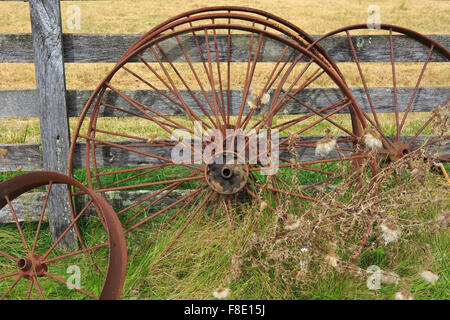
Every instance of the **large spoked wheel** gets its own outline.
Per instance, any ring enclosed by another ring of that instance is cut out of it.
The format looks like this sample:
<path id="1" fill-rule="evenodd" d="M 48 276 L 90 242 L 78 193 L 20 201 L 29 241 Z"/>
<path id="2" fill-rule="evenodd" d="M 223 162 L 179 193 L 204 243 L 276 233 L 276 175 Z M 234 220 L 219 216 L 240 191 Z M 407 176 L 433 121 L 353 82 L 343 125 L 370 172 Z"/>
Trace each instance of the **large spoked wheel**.
<path id="1" fill-rule="evenodd" d="M 308 46 L 316 40 L 297 26 L 282 18 L 265 11 L 253 8 L 234 6 L 214 6 L 212 7 L 206 7 L 188 11 L 173 17 L 163 22 L 152 29 L 144 35 L 123 54 L 121 59 L 126 57 L 133 51 L 153 38 L 161 35 L 167 30 L 169 25 L 178 25 L 180 21 L 188 19 L 192 21 L 199 19 L 210 19 L 214 23 L 215 19 L 231 16 L 235 19 L 247 20 L 253 24 L 261 24 L 266 27 L 270 26 L 271 28 L 276 27 L 282 34 L 290 36 L 292 40 L 296 41 L 302 46 Z M 319 44 L 315 44 L 313 50 L 316 55 L 325 59 L 331 66 L 335 67 L 334 61 L 330 58 L 328 54 Z"/>
<path id="2" fill-rule="evenodd" d="M 177 20 L 132 47 L 93 93 L 83 112 L 72 143 L 70 169 L 74 173 L 74 161 L 81 150 L 85 151 L 85 163 L 89 186 L 112 202 L 127 233 L 143 226 L 155 236 L 180 217 L 186 217 L 185 222 L 167 248 L 178 238 L 192 220 L 201 213 L 212 220 L 220 214 L 229 217 L 232 225 L 237 211 L 245 201 L 256 201 L 262 209 L 276 212 L 279 199 L 286 196 L 298 200 L 299 206 L 321 201 L 317 188 L 337 183 L 342 172 L 347 172 L 351 165 L 358 166 L 365 156 L 356 148 L 362 134 L 360 121 L 364 122 L 362 114 L 347 87 L 322 56 L 304 48 L 291 33 L 278 34 L 284 30 L 272 22 L 249 15 L 223 12 L 216 15 L 196 15 Z M 114 121 L 106 120 L 101 116 L 122 116 Z"/>
<path id="3" fill-rule="evenodd" d="M 353 93 L 369 124 L 365 131 L 364 142 L 371 149 L 376 149 L 382 160 L 393 162 L 419 149 L 424 151 L 424 158 L 447 163 L 450 159 L 449 128 L 450 94 L 448 87 L 449 83 L 450 51 L 436 41 L 414 31 L 393 25 L 381 24 L 379 28 L 368 31 L 368 25 L 357 25 L 341 28 L 326 34 L 315 41 L 313 45 L 322 44 L 330 40 L 329 37 L 334 36 L 339 42 L 339 56 L 333 56 L 337 62 L 347 54 L 352 62 L 339 64 L 337 71 L 350 87 L 361 87 L 362 90 L 353 89 Z M 382 36 L 378 42 L 369 38 L 361 36 L 361 30 Z M 413 63 L 404 61 L 418 61 Z"/>
<path id="4" fill-rule="evenodd" d="M 75 180 L 65 175 L 52 172 L 35 172 L 18 176 L 0 183 L 0 203 L 2 224 L 0 236 L 0 277 L 1 299 L 119 299 L 125 279 L 127 254 L 125 240 L 121 226 L 115 213 L 106 201 Z M 80 206 L 76 195 L 67 202 L 71 212 L 72 221 L 67 221 L 67 226 L 58 236 L 54 242 L 49 231 L 47 212 L 49 196 L 56 185 L 66 186 L 75 193 L 83 193 L 83 205 L 79 210 L 75 209 Z M 59 249 L 58 244 L 72 232 L 76 234 L 75 239 L 78 248 L 69 252 Z"/>

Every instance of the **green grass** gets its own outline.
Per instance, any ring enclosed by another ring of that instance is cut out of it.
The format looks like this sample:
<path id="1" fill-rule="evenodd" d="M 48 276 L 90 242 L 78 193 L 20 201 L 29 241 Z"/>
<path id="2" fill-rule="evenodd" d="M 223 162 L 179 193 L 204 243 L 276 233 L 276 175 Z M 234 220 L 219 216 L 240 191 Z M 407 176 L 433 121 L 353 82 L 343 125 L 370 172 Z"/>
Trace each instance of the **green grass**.
<path id="1" fill-rule="evenodd" d="M 394 299 L 395 293 L 404 288 L 408 289 L 415 299 L 449 299 L 449 230 L 436 231 L 425 226 L 404 235 L 401 241 L 384 246 L 376 234 L 372 235 L 356 264 L 363 270 L 372 265 L 396 272 L 402 278 L 399 285 L 385 284 L 376 292 L 367 289 L 365 277 L 352 274 L 344 278 L 342 271 L 324 266 L 324 261 L 317 249 L 306 244 L 301 237 L 289 244 L 283 244 L 276 248 L 291 255 L 289 260 L 281 262 L 271 257 L 267 247 L 255 247 L 248 238 L 255 231 L 262 242 L 273 243 L 274 228 L 277 224 L 274 215 L 268 210 L 263 210 L 258 218 L 258 207 L 245 202 L 246 212 L 234 209 L 236 227 L 231 231 L 228 217 L 221 213 L 211 227 L 210 222 L 211 208 L 205 208 L 192 222 L 166 255 L 162 254 L 177 232 L 183 227 L 191 212 L 187 210 L 156 238 L 151 237 L 170 217 L 172 210 L 126 236 L 128 248 L 128 271 L 122 299 L 214 299 L 212 291 L 220 287 L 229 287 L 231 291 L 229 299 Z M 396 216 L 425 222 L 450 208 L 448 202 L 430 203 L 422 206 L 410 205 L 397 210 Z M 3 226 L 0 233 L 1 251 L 6 248 L 16 256 L 25 255 L 16 227 L 12 224 Z M 42 286 L 49 285 L 45 292 L 46 299 L 79 299 L 83 296 L 57 283 L 45 282 L 42 277 Z M 286 199 L 285 215 L 305 216 L 311 209 L 314 216 L 322 211 L 306 201 Z M 95 291 L 101 281 L 101 275 L 91 270 L 82 269 L 82 288 Z M 64 279 L 68 279 L 67 266 L 72 265 L 89 266 L 84 255 L 70 260 L 50 270 Z M 97 243 L 102 234 L 98 221 L 88 220 L 83 227 L 90 243 Z M 308 261 L 309 271 L 297 281 L 285 277 L 297 269 L 299 260 L 307 259 L 310 253 L 312 258 Z M 441 278 L 433 285 L 425 282 L 419 275 L 420 271 L 427 268 L 434 270 Z M 427 172 L 424 191 L 433 193 L 440 189 L 429 189 L 436 181 L 445 181 Z M 339 248 L 339 255 L 344 260 L 347 248 L 358 243 L 359 239 L 350 237 Z M 48 248 L 51 244 L 47 223 L 41 232 L 44 236 L 38 247 Z M 28 238 L 33 238 L 35 224 L 23 222 L 23 230 Z M 29 288 L 24 284 L 11 293 L 10 299 L 20 299 L 20 292 L 25 292 Z M 397 186 L 394 179 L 387 179 L 380 191 L 391 190 Z M 339 199 L 348 204 L 351 196 L 356 191 L 350 187 Z M 232 267 L 232 256 L 238 256 L 241 262 L 238 273 Z M 95 253 L 97 261 L 105 261 L 108 252 Z M 263 197 L 270 204 L 275 206 L 274 198 L 264 192 Z M 0 292 L 12 283 L 0 280 Z M 0 258 L 0 268 L 3 273 L 6 268 L 5 259 Z M 413 194 L 418 186 L 413 183 L 406 192 Z M 120 217 L 123 222 L 135 213 L 131 212 Z M 306 255 L 298 251 L 305 245 L 309 250 Z M 407 181 L 410 177 L 407 173 L 401 182 Z M 325 239 L 319 239 L 323 245 L 327 246 Z M 33 298 L 39 298 L 36 292 Z"/>
<path id="2" fill-rule="evenodd" d="M 72 283 L 71 276 L 74 275 L 74 267 L 79 267 L 81 279 L 80 283 L 81 288 L 95 295 L 99 296 L 103 283 L 103 277 L 107 270 L 108 254 L 108 249 L 104 248 L 98 250 L 92 260 L 96 266 L 95 269 L 85 254 L 70 257 L 48 264 L 48 272 L 65 281 Z M 51 279 L 47 277 L 38 277 L 38 282 L 45 299 L 62 299 L 73 300 L 86 299 L 85 295 L 75 290 L 69 288 L 64 284 Z M 0 235 L 0 240 L 2 244 L 2 250 L 7 252 L 15 257 L 27 257 L 27 252 L 21 240 L 18 230 L 14 224 L 2 224 Z M 107 238 L 107 235 L 98 219 L 86 219 L 79 224 L 81 229 L 91 231 L 84 235 L 85 244 L 89 247 L 95 244 L 104 242 Z M 52 245 L 48 223 L 43 223 L 40 232 L 40 236 L 36 246 L 35 253 L 42 256 Z M 29 287 L 29 281 L 22 278 L 6 297 L 6 299 L 14 299 L 25 300 Z M 20 225 L 25 238 L 31 249 L 37 228 L 37 223 L 33 222 L 21 222 Z M 15 263 L 3 256 L 0 256 L 0 274 L 5 275 L 16 271 Z M 4 293 L 12 284 L 17 277 L 16 276 L 0 280 L 0 292 Z M 49 259 L 66 253 L 56 247 L 48 256 Z M 31 294 L 31 299 L 39 299 L 40 297 L 35 284 Z M 101 271 L 99 274 L 96 268 Z"/>

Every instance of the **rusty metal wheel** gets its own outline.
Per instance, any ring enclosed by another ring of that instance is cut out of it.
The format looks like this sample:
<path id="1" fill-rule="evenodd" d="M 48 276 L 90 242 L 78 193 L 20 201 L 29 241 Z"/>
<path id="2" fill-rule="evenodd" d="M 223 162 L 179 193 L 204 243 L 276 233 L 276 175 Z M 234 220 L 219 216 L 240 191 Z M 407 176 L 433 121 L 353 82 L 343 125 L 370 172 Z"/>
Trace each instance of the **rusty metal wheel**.
<path id="1" fill-rule="evenodd" d="M 349 57 L 352 62 L 339 64 L 337 71 L 350 87 L 362 87 L 361 90 L 351 89 L 361 109 L 365 112 L 364 116 L 368 123 L 364 137 L 365 144 L 371 148 L 376 149 L 380 160 L 392 162 L 419 149 L 425 151 L 425 158 L 445 162 L 450 161 L 449 126 L 450 100 L 449 81 L 450 51 L 437 41 L 412 30 L 394 25 L 383 24 L 374 29 L 363 24 L 344 27 L 330 32 L 316 40 L 313 45 L 327 43 L 329 51 L 336 62 L 346 61 Z M 366 33 L 380 35 L 377 39 L 361 35 L 362 30 Z M 389 81 L 391 85 L 386 85 L 382 80 Z"/>
<path id="2" fill-rule="evenodd" d="M 35 172 L 17 176 L 0 183 L 0 216 L 3 223 L 0 235 L 0 277 L 1 299 L 119 299 L 125 278 L 127 254 L 123 231 L 115 213 L 106 201 L 77 181 L 68 176 L 52 172 Z M 47 221 L 47 208 L 49 196 L 54 185 L 65 185 L 75 193 L 82 193 L 83 196 L 72 196 L 66 207 L 71 211 L 72 220 L 67 222 L 67 226 L 53 242 Z M 74 232 L 78 248 L 69 252 L 59 249 L 58 245 L 70 232 Z M 79 208 L 79 197 L 87 204 Z"/>
<path id="3" fill-rule="evenodd" d="M 303 46 L 307 46 L 316 40 L 297 26 L 282 18 L 265 11 L 253 8 L 234 6 L 214 6 L 212 7 L 206 7 L 188 11 L 173 17 L 163 22 L 152 29 L 144 35 L 135 43 L 122 55 L 121 60 L 127 57 L 129 53 L 136 49 L 141 45 L 153 38 L 162 35 L 167 30 L 169 25 L 179 25 L 179 21 L 189 19 L 190 23 L 198 19 L 210 19 L 214 23 L 215 19 L 226 17 L 232 17 L 238 19 L 250 21 L 253 25 L 258 24 L 268 27 L 277 27 L 281 33 L 289 37 Z M 329 56 L 327 52 L 317 43 L 314 47 L 314 51 L 317 55 L 325 58 L 329 64 L 335 67 L 334 62 Z"/>
<path id="4" fill-rule="evenodd" d="M 321 201 L 316 189 L 335 183 L 341 173 L 367 156 L 354 151 L 362 134 L 360 121 L 364 122 L 363 116 L 347 87 L 320 52 L 305 49 L 294 36 L 269 19 L 262 19 L 246 13 L 221 12 L 216 14 L 189 15 L 162 26 L 132 47 L 100 84 L 86 104 L 74 136 L 70 155 L 69 170 L 74 175 L 76 167 L 85 166 L 89 187 L 106 197 L 115 207 L 127 234 L 143 226 L 153 235 L 157 235 L 180 216 L 187 217 L 186 221 L 167 248 L 178 238 L 192 220 L 202 212 L 212 220 L 221 212 L 233 225 L 236 212 L 245 201 L 257 201 L 261 208 L 274 212 L 280 197 L 286 196 L 305 203 Z M 294 175 L 300 190 L 294 191 L 291 179 Z M 279 150 L 279 158 L 272 162 L 273 150 Z M 192 140 L 182 139 L 181 131 L 187 134 Z M 83 151 L 85 164 L 77 160 Z M 256 137 L 261 144 L 252 150 Z M 183 149 L 181 160 L 173 158 Z M 208 149 L 211 157 L 204 156 Z"/>

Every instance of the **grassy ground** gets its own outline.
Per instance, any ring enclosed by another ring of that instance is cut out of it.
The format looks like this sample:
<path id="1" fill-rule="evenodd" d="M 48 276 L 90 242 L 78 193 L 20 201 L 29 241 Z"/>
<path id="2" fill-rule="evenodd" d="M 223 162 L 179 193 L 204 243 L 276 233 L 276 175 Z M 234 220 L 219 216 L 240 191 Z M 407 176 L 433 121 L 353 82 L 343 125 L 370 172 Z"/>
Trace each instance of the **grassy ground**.
<path id="1" fill-rule="evenodd" d="M 363 185 L 360 193 L 349 184 L 352 180 L 344 177 L 336 188 L 323 194 L 324 199 L 331 197 L 353 209 L 342 211 L 338 218 L 326 218 L 340 211 L 290 198 L 282 198 L 275 214 L 246 202 L 244 210 L 235 210 L 235 228 L 231 229 L 229 218 L 225 215 L 218 216 L 213 224 L 209 225 L 211 208 L 205 208 L 192 222 L 167 254 L 163 255 L 164 250 L 189 217 L 189 209 L 156 238 L 150 236 L 170 218 L 170 212 L 147 226 L 127 235 L 129 260 L 127 276 L 122 299 L 214 299 L 212 292 L 218 288 L 225 287 L 230 289 L 229 299 L 393 299 L 397 291 L 407 290 L 417 299 L 449 299 L 448 287 L 450 278 L 449 239 L 448 227 L 443 226 L 437 218 L 450 209 L 447 183 L 442 176 L 420 171 L 417 175 L 405 174 L 400 182 L 392 178 L 392 170 L 387 170 L 380 185 L 379 204 L 375 206 L 373 195 L 366 190 L 370 185 Z M 98 286 L 99 274 L 89 269 L 83 259 L 73 259 L 54 267 L 49 267 L 49 272 L 57 273 L 64 279 L 68 278 L 67 267 L 74 264 L 82 267 L 82 289 L 93 290 Z M 370 265 L 376 265 L 385 271 L 394 272 L 400 277 L 398 284 L 384 282 L 377 291 L 367 289 L 367 269 Z M 48 286 L 45 296 L 51 299 L 78 299 L 83 297 L 61 285 L 46 281 L 42 278 L 42 286 Z M 9 250 L 20 256 L 21 246 L 14 225 L 2 229 L 1 238 Z M 373 230 L 369 233 L 366 245 L 355 265 L 349 262 L 362 237 L 364 223 L 369 216 L 373 217 Z M 401 237 L 386 245 L 380 226 L 386 220 L 401 226 Z M 433 284 L 427 283 L 419 274 L 426 269 L 432 269 L 440 278 Z M 293 231 L 286 231 L 283 216 L 299 219 L 301 225 Z M 89 232 L 92 243 L 98 243 L 101 232 Z M 331 251 L 336 253 L 338 260 L 334 267 L 328 260 Z M 32 235 L 33 224 L 22 223 L 26 234 Z M 97 261 L 103 261 L 108 252 L 99 252 L 94 255 Z M 47 236 L 38 247 L 47 247 L 52 243 Z M 7 268 L 7 264 L 0 257 L 0 269 L 3 274 Z M 21 290 L 15 289 L 8 298 L 19 298 Z M 6 289 L 11 281 L 0 281 L 0 289 Z M 323 221 L 311 228 L 311 223 L 319 216 Z M 267 194 L 263 194 L 265 200 L 272 205 L 274 200 Z M 358 212 L 369 206 L 372 210 L 360 216 Z M 98 226 L 85 225 L 84 230 L 98 230 Z M 294 178 L 291 174 L 292 186 L 297 185 Z M 44 225 L 43 234 L 49 231 Z M 22 293 L 28 287 L 23 284 Z M 320 247 L 328 250 L 325 254 Z"/>

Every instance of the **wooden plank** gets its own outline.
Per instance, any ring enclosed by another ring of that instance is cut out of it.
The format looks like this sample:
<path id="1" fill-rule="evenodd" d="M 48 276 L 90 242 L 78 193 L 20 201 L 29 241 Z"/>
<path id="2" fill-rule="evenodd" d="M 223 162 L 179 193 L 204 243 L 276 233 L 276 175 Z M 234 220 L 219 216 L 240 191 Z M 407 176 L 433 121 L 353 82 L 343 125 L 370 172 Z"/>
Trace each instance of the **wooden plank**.
<path id="1" fill-rule="evenodd" d="M 63 34 L 64 61 L 69 63 L 78 62 L 116 62 L 123 53 L 135 42 L 139 39 L 141 35 L 131 34 L 71 34 Z M 0 34 L 0 62 L 34 62 L 31 34 Z M 385 35 L 363 35 L 353 37 L 354 44 L 361 62 L 390 62 L 389 36 Z M 416 62 L 425 60 L 429 48 L 416 41 L 405 36 L 393 35 L 396 62 Z M 353 57 L 349 48 L 346 37 L 338 35 L 323 40 L 322 45 L 336 62 L 346 62 L 353 61 Z M 248 58 L 249 42 L 249 35 L 235 34 L 232 38 L 231 61 L 238 62 L 246 62 Z M 263 62 L 276 61 L 284 49 L 283 45 L 272 40 L 264 40 L 259 60 Z M 175 39 L 169 39 L 160 44 L 173 62 L 186 62 Z M 192 61 L 196 63 L 200 61 L 195 43 L 191 35 L 181 35 L 180 38 L 187 52 L 191 53 Z M 227 53 L 227 40 L 226 35 L 217 35 L 219 46 L 219 57 L 221 61 L 226 61 Z M 427 36 L 442 44 L 445 48 L 450 48 L 450 35 L 446 34 Z M 204 56 L 206 56 L 206 42 L 203 36 L 198 36 L 197 38 Z M 213 38 L 209 40 L 211 48 L 211 59 L 215 62 L 215 52 Z M 150 62 L 157 62 L 151 53 L 145 52 L 144 57 Z M 430 61 L 446 61 L 438 54 L 433 54 Z"/>
<path id="2" fill-rule="evenodd" d="M 390 52 L 389 35 L 362 35 L 360 36 L 352 36 L 352 41 L 360 62 L 391 62 Z M 425 62 L 430 48 L 415 40 L 402 35 L 393 35 L 393 45 L 396 62 Z M 354 61 L 354 59 L 346 35 L 336 35 L 323 40 L 321 44 L 329 54 L 335 62 L 345 62 Z M 446 48 L 450 49 L 450 35 L 426 35 L 430 38 L 438 42 Z M 433 52 L 430 61 L 449 61 L 436 52 Z"/>
<path id="3" fill-rule="evenodd" d="M 11 202 L 13 206 L 18 219 L 20 222 L 24 221 L 28 222 L 39 221 L 42 205 L 45 198 L 45 192 L 30 192 L 22 195 Z M 113 191 L 104 193 L 104 195 L 110 205 L 117 211 L 136 202 L 141 198 L 157 191 L 147 190 L 141 190 L 139 191 Z M 174 202 L 187 194 L 190 190 L 174 190 L 169 195 L 162 199 L 158 205 L 166 206 Z M 0 223 L 15 223 L 14 218 L 7 205 L 6 207 L 0 208 Z M 87 197 L 82 197 L 80 196 L 75 199 L 77 208 L 83 208 L 87 201 Z M 86 214 L 93 214 L 93 206 L 91 205 L 87 210 Z M 48 209 L 46 209 L 44 215 L 44 221 L 48 221 Z M 159 195 L 154 198 L 158 198 L 165 195 L 168 191 L 164 191 Z"/>
<path id="4" fill-rule="evenodd" d="M 70 144 L 70 132 L 67 114 L 65 94 L 66 91 L 62 41 L 62 34 L 60 4 L 58 0 L 31 0 L 29 2 L 35 63 L 37 93 L 38 98 L 43 156 L 43 166 L 45 170 L 66 173 Z M 66 230 L 71 221 L 70 207 L 68 201 L 67 188 L 61 184 L 52 188 L 48 202 L 50 229 L 53 240 L 57 239 L 62 232 Z M 69 250 L 76 248 L 76 235 L 74 229 L 70 231 L 59 244 L 60 248 Z"/>
<path id="5" fill-rule="evenodd" d="M 13 201 L 13 205 L 18 216 L 19 221 L 38 221 L 40 209 L 45 196 L 45 192 L 26 193 Z M 118 210 L 137 202 L 141 198 L 157 190 L 138 190 L 136 191 L 111 191 L 104 194 L 110 205 L 116 210 Z M 168 196 L 161 201 L 160 205 L 168 205 L 179 199 L 191 190 L 175 190 Z M 303 148 L 297 150 L 299 159 L 306 161 L 317 159 L 314 154 L 314 148 Z M 0 223 L 14 223 L 13 217 L 7 207 L 0 208 Z M 302 141 L 311 140 L 316 141 L 323 136 L 303 136 Z M 450 144 L 448 143 L 441 149 L 441 154 L 450 154 Z M 81 206 L 87 201 L 79 196 L 77 199 L 77 207 Z M 422 143 L 432 136 L 420 136 L 418 143 Z M 38 145 L 29 145 L 24 148 L 28 151 L 38 148 Z M 290 159 L 291 155 L 284 151 L 280 157 L 284 157 Z M 337 157 L 339 156 L 334 150 L 329 156 L 329 158 Z M 402 136 L 402 141 L 408 141 L 411 135 Z M 340 144 L 341 147 L 345 146 L 349 147 L 349 144 Z M 9 150 L 19 149 L 17 145 Z M 48 214 L 48 209 L 45 215 L 45 220 L 47 220 Z M 166 193 L 164 192 L 159 196 L 162 196 Z M 83 144 L 79 146 L 83 149 Z M 103 161 L 99 159 L 101 163 Z"/>
<path id="6" fill-rule="evenodd" d="M 36 90 L 0 90 L 0 117 L 39 117 L 37 94 Z M 182 115 L 186 113 L 165 98 L 151 90 L 124 90 L 123 92 L 133 98 L 153 108 L 164 115 Z M 435 106 L 443 103 L 450 95 L 450 87 L 422 87 L 418 91 L 412 107 L 412 112 L 427 112 L 432 110 Z M 312 106 L 324 106 L 341 97 L 338 90 L 324 88 L 305 89 L 297 96 L 304 102 Z M 86 103 L 93 91 L 88 90 L 66 90 L 66 98 L 69 117 L 79 117 Z M 378 113 L 393 112 L 393 90 L 390 86 L 368 89 Z M 112 91 L 108 91 L 105 96 L 104 101 L 130 111 L 138 111 Z M 363 88 L 350 88 L 351 91 L 362 110 L 367 113 L 372 112 Z M 404 111 L 415 88 L 409 88 L 399 87 L 398 92 L 399 111 Z M 283 112 L 287 114 L 297 114 L 310 113 L 307 108 L 293 100 L 286 105 Z M 180 90 L 181 97 L 198 115 L 203 113 L 187 90 Z M 232 114 L 238 114 L 243 90 L 232 90 Z M 99 117 L 115 117 L 130 116 L 130 114 L 108 108 L 100 108 Z M 194 90 L 194 94 L 203 105 L 208 106 L 203 94 L 199 90 Z M 347 108 L 340 113 L 349 112 Z"/>
<path id="7" fill-rule="evenodd" d="M 8 150 L 6 157 L 0 157 L 0 172 L 17 171 L 16 168 L 20 166 L 23 171 L 42 170 L 42 165 L 40 158 L 39 144 L 10 144 L 8 145 L 0 145 L 0 150 Z M 138 166 L 161 163 L 159 161 L 150 157 L 116 148 L 110 147 L 97 149 L 96 156 L 97 165 L 101 168 L 121 167 L 130 166 Z M 85 143 L 77 143 L 75 150 L 73 167 L 77 169 L 85 167 Z M 150 152 L 159 156 L 170 158 L 172 147 L 164 147 L 152 148 L 140 143 L 139 151 Z M 306 161 L 317 159 L 314 153 L 314 148 L 304 148 L 297 150 L 300 158 Z M 450 154 L 450 144 L 448 141 L 441 148 L 441 154 Z M 301 136 L 302 141 L 312 140 L 316 141 L 323 136 Z M 435 136 L 422 135 L 417 139 L 417 143 L 421 143 Z M 413 136 L 404 134 L 401 139 L 406 142 Z M 121 141 L 115 143 L 126 145 L 130 143 L 129 141 Z M 337 153 L 331 153 L 329 157 L 336 157 Z M 342 147 L 350 147 L 343 144 Z"/>

